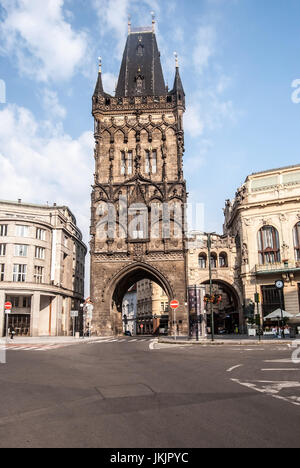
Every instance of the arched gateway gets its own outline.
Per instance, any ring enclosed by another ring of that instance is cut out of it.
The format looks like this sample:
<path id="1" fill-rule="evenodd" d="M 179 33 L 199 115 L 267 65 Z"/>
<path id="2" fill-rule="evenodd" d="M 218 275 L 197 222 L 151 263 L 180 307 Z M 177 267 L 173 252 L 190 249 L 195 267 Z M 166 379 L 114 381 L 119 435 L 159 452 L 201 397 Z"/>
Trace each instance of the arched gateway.
<path id="1" fill-rule="evenodd" d="M 187 281 L 185 235 L 185 207 L 187 199 L 186 184 L 183 175 L 184 135 L 183 128 L 183 116 L 185 109 L 185 96 L 176 59 L 176 72 L 173 90 L 169 91 L 165 85 L 154 28 L 135 28 L 128 36 L 115 97 L 111 96 L 103 91 L 101 64 L 93 101 L 93 114 L 95 121 L 95 177 L 92 194 L 91 245 L 91 294 L 94 304 L 93 331 L 99 335 L 119 334 L 122 330 L 121 309 L 123 297 L 132 285 L 145 278 L 158 283 L 170 299 L 178 299 L 180 303 L 176 325 L 180 333 L 188 334 Z M 176 329 L 172 315 L 169 316 L 169 333 Z"/>

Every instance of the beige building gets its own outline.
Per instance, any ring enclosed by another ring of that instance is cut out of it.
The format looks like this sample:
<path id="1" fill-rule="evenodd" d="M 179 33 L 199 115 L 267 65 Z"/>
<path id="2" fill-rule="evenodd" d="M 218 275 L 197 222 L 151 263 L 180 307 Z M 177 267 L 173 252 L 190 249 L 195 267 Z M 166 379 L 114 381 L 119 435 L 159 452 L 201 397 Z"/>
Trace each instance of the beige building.
<path id="1" fill-rule="evenodd" d="M 151 334 L 159 332 L 159 329 L 165 327 L 164 321 L 164 316 L 168 316 L 169 304 L 169 300 L 164 290 L 157 284 L 149 280 L 146 279 L 137 283 L 137 334 Z"/>
<path id="2" fill-rule="evenodd" d="M 0 201 L 0 334 L 5 334 L 5 322 L 4 305 L 6 301 L 12 302 L 12 312 L 9 316 L 9 326 L 13 326 L 18 334 L 27 336 L 68 335 L 72 328 L 70 316 L 71 310 L 79 310 L 84 296 L 84 283 L 86 247 L 82 240 L 82 235 L 77 226 L 75 217 L 67 207 L 33 205 L 22 203 L 20 199 L 19 202 Z"/>
<path id="3" fill-rule="evenodd" d="M 225 211 L 224 236 L 212 236 L 211 257 L 213 284 L 213 293 L 222 295 L 222 301 L 214 307 L 216 315 L 216 326 L 233 332 L 238 324 L 240 331 L 244 329 L 247 317 L 254 315 L 255 293 L 259 294 L 260 303 L 257 307 L 262 318 L 279 308 L 281 304 L 286 311 L 294 315 L 299 315 L 300 267 L 300 165 L 253 174 L 247 178 L 245 182 L 238 190 L 234 199 L 226 202 Z M 194 234 L 190 240 L 189 249 L 189 286 L 209 283 L 207 237 L 200 234 Z M 275 285 L 277 279 L 283 280 L 285 285 L 282 298 Z"/>

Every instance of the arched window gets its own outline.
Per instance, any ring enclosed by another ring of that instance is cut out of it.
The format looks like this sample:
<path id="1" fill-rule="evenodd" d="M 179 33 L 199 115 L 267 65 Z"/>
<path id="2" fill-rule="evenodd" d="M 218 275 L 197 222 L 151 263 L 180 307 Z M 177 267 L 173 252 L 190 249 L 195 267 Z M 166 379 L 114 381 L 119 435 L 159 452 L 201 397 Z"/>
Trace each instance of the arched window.
<path id="1" fill-rule="evenodd" d="M 222 252 L 219 256 L 219 267 L 222 268 L 227 268 L 228 266 L 228 257 L 226 253 L 224 252 Z"/>
<path id="2" fill-rule="evenodd" d="M 206 269 L 207 267 L 207 255 L 205 253 L 201 253 L 199 256 L 199 267 L 202 269 Z"/>
<path id="3" fill-rule="evenodd" d="M 259 257 L 259 261 L 261 265 L 272 264 L 278 263 L 281 261 L 280 254 L 280 249 L 279 234 L 276 228 L 272 226 L 265 226 L 261 228 L 258 234 L 258 243 Z"/>
<path id="4" fill-rule="evenodd" d="M 300 221 L 294 228 L 293 235 L 294 239 L 295 257 L 296 261 L 300 261 Z"/>
<path id="5" fill-rule="evenodd" d="M 216 269 L 217 267 L 217 254 L 215 253 L 211 253 L 211 267 L 212 269 Z"/>

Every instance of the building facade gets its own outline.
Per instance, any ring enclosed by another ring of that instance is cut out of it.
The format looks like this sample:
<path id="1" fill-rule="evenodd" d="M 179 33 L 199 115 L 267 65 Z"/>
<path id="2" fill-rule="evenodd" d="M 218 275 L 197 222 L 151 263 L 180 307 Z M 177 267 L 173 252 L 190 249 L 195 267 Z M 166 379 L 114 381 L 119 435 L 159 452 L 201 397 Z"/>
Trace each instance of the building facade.
<path id="1" fill-rule="evenodd" d="M 245 331 L 247 319 L 256 314 L 260 315 L 261 324 L 265 324 L 264 319 L 268 314 L 282 307 L 294 316 L 299 315 L 300 288 L 300 165 L 251 174 L 238 190 L 234 199 L 226 201 L 225 212 L 224 235 L 211 235 L 211 256 L 208 260 L 207 235 L 195 233 L 189 238 L 189 287 L 192 288 L 196 285 L 205 285 L 207 294 L 209 294 L 209 260 L 211 263 L 213 288 L 213 294 L 222 296 L 222 300 L 214 306 L 216 332 L 223 330 L 233 332 L 238 327 L 240 332 Z M 282 294 L 275 286 L 275 282 L 280 279 L 284 281 L 284 289 Z"/>
<path id="2" fill-rule="evenodd" d="M 137 334 L 156 334 L 168 327 L 169 305 L 169 299 L 165 291 L 157 284 L 147 279 L 137 283 Z"/>
<path id="3" fill-rule="evenodd" d="M 122 311 L 123 329 L 125 333 L 128 332 L 134 337 L 137 333 L 137 287 L 135 284 L 125 295 L 123 300 Z"/>
<path id="4" fill-rule="evenodd" d="M 182 333 L 187 333 L 188 327 L 186 253 L 183 224 L 184 218 L 184 207 L 187 199 L 186 184 L 183 174 L 184 137 L 183 116 L 185 109 L 185 97 L 177 62 L 173 89 L 169 91 L 165 84 L 155 32 L 155 21 L 151 28 L 130 28 L 125 49 L 115 96 L 108 95 L 103 89 L 101 64 L 93 100 L 93 113 L 95 124 L 95 177 L 92 194 L 91 239 L 91 297 L 94 305 L 93 328 L 98 335 L 118 334 L 122 332 L 122 301 L 129 288 L 141 280 L 146 279 L 157 282 L 171 300 L 176 297 L 182 305 L 178 318 L 178 325 Z M 176 223 L 174 214 L 170 215 L 168 229 L 164 229 L 164 216 L 162 212 L 166 204 L 173 213 L 175 203 L 181 210 L 181 223 Z M 170 315 L 168 327 L 170 334 L 175 325 Z M 176 228 L 179 234 L 175 239 L 174 232 Z"/>
<path id="5" fill-rule="evenodd" d="M 20 199 L 19 202 L 0 201 L 0 330 L 1 335 L 5 334 L 6 328 L 4 309 L 4 305 L 7 301 L 12 303 L 12 313 L 8 315 L 8 327 L 14 327 L 17 334 L 28 336 L 45 336 L 68 335 L 72 328 L 70 316 L 70 310 L 80 310 L 80 304 L 84 296 L 85 260 L 87 249 L 82 240 L 82 235 L 77 226 L 75 217 L 67 207 L 47 206 L 28 204 L 22 203 Z"/>

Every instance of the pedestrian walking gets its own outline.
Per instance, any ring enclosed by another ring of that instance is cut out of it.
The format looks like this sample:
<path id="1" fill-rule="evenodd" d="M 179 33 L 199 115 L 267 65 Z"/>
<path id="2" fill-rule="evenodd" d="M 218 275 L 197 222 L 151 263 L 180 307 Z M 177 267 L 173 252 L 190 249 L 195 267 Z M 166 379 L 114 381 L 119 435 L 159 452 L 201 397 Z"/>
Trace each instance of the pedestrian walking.
<path id="1" fill-rule="evenodd" d="M 14 338 L 15 332 L 16 334 L 14 327 L 11 327 L 10 332 L 11 340 L 15 339 Z"/>

